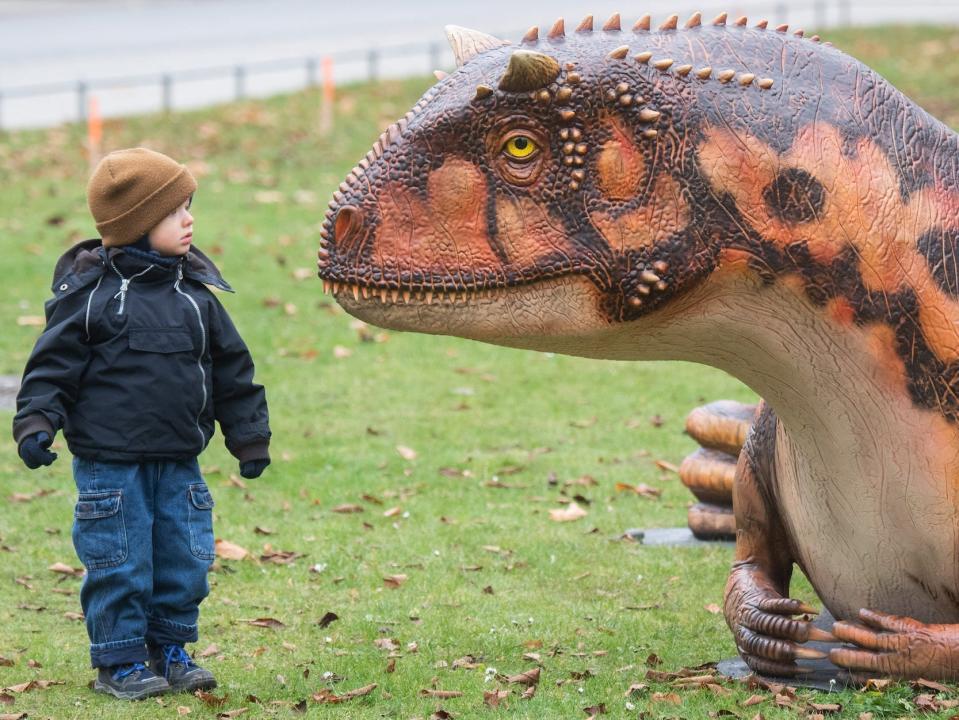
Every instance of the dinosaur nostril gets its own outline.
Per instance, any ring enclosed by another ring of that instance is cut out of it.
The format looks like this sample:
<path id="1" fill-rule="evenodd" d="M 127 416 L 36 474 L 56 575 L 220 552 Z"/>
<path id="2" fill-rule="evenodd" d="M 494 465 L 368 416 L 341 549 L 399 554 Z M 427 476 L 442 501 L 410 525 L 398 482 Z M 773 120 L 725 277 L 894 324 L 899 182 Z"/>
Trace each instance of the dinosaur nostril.
<path id="1" fill-rule="evenodd" d="M 338 246 L 342 246 L 350 242 L 356 235 L 362 225 L 362 214 L 359 209 L 352 206 L 344 206 L 338 212 L 334 224 L 334 241 Z"/>

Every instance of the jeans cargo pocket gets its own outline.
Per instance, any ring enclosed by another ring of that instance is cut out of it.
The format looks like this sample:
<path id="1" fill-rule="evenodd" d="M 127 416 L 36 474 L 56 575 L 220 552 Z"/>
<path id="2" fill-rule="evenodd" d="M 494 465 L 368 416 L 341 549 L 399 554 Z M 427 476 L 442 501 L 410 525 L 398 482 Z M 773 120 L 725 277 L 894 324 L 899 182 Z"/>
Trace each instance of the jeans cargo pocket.
<path id="1" fill-rule="evenodd" d="M 214 506 L 213 498 L 205 484 L 194 484 L 189 487 L 189 524 L 191 547 L 191 552 L 198 558 L 211 561 L 215 558 L 212 510 Z"/>
<path id="2" fill-rule="evenodd" d="M 127 536 L 122 509 L 122 490 L 103 490 L 94 492 L 80 492 L 75 508 L 73 532 L 73 541 L 78 557 L 87 569 L 92 570 L 114 567 L 120 565 L 128 558 L 128 547 Z"/>

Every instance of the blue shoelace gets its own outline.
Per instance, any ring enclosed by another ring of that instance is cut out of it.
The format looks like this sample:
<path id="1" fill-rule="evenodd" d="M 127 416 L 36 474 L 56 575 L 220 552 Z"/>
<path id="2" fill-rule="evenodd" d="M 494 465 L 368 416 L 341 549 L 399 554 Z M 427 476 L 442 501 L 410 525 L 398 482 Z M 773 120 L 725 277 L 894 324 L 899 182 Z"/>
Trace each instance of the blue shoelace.
<path id="1" fill-rule="evenodd" d="M 165 675 L 168 679 L 170 668 L 172 664 L 182 664 L 189 668 L 195 664 L 189 655 L 181 645 L 165 645 L 163 648 L 165 664 L 164 662 Z"/>
<path id="2" fill-rule="evenodd" d="M 142 663 L 137 662 L 123 667 L 115 672 L 113 676 L 115 680 L 119 681 L 124 679 L 137 672 L 146 671 L 146 666 Z"/>

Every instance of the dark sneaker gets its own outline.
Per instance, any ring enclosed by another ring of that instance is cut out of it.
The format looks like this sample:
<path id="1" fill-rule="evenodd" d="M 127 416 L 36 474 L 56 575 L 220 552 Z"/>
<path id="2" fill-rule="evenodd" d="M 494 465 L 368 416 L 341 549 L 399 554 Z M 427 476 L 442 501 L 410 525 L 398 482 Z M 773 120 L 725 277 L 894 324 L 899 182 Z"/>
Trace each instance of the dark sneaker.
<path id="1" fill-rule="evenodd" d="M 212 673 L 196 664 L 181 645 L 164 645 L 150 648 L 150 665 L 152 670 L 165 678 L 173 692 L 192 692 L 196 690 L 210 690 L 217 686 L 216 679 Z"/>
<path id="2" fill-rule="evenodd" d="M 95 692 L 109 694 L 119 699 L 134 701 L 166 693 L 170 690 L 170 685 L 167 680 L 157 675 L 141 663 L 129 664 L 104 668 L 100 668 L 93 688 Z"/>

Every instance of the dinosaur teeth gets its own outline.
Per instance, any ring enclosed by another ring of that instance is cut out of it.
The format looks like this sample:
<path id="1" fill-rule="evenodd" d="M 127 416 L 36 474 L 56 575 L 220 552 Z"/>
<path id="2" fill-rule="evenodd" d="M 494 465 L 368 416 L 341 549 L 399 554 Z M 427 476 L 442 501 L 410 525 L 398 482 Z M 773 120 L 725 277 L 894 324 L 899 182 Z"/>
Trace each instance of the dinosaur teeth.
<path id="1" fill-rule="evenodd" d="M 635 32 L 646 32 L 650 31 L 651 27 L 651 15 L 647 14 L 641 17 L 634 25 L 632 29 L 634 33 Z"/>
<path id="2" fill-rule="evenodd" d="M 361 287 L 361 292 L 364 299 L 368 299 L 369 297 L 369 290 L 370 289 L 365 286 Z"/>
<path id="3" fill-rule="evenodd" d="M 331 289 L 331 284 L 328 280 L 323 280 L 323 293 L 325 294 L 329 294 Z"/>
<path id="4" fill-rule="evenodd" d="M 355 301 L 359 301 L 360 292 L 358 286 L 354 285 L 352 286 L 351 287 L 353 296 Z"/>
<path id="5" fill-rule="evenodd" d="M 432 304 L 434 294 L 432 290 L 427 290 L 425 295 L 425 299 L 427 303 L 428 304 Z"/>
<path id="6" fill-rule="evenodd" d="M 409 303 L 411 298 L 411 294 L 409 290 L 404 290 L 402 294 L 403 296 L 404 301 L 407 305 Z"/>
<path id="7" fill-rule="evenodd" d="M 385 289 L 381 289 L 379 295 L 381 302 L 381 303 L 385 304 L 387 299 L 387 290 Z"/>

